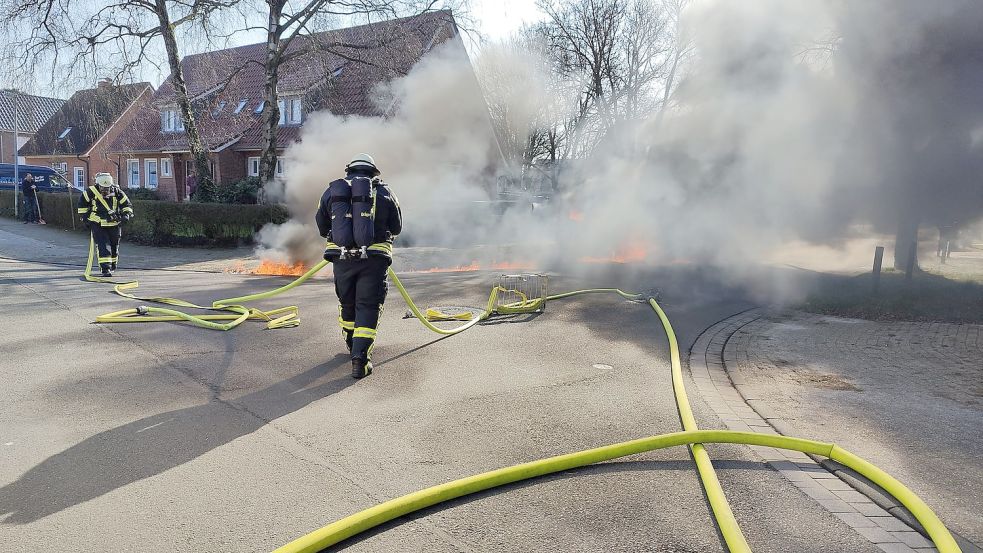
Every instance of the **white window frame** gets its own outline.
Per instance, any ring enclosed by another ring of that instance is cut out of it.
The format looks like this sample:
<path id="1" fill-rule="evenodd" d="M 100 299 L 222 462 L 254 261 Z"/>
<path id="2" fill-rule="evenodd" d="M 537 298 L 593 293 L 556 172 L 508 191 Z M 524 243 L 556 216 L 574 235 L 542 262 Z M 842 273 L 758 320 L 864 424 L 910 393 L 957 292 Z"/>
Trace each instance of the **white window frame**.
<path id="1" fill-rule="evenodd" d="M 73 182 L 78 189 L 85 189 L 85 167 L 78 166 L 73 168 Z"/>
<path id="2" fill-rule="evenodd" d="M 255 176 L 259 176 L 260 157 L 247 157 L 247 175 L 252 177 Z"/>
<path id="3" fill-rule="evenodd" d="M 173 177 L 172 163 L 170 158 L 160 158 L 159 171 L 159 177 Z"/>
<path id="4" fill-rule="evenodd" d="M 127 188 L 140 188 L 140 180 L 141 176 L 139 159 L 127 159 Z M 137 170 L 134 171 L 134 166 Z M 134 176 L 136 177 L 134 182 Z"/>
<path id="5" fill-rule="evenodd" d="M 290 97 L 288 98 L 280 99 L 278 103 L 280 114 L 278 125 L 282 126 L 289 125 L 297 125 L 301 124 L 303 119 L 302 106 L 302 99 L 299 97 Z"/>
<path id="6" fill-rule="evenodd" d="M 147 158 L 144 163 L 145 167 L 146 183 L 146 188 L 155 189 L 159 186 L 159 163 L 157 158 Z M 153 169 L 150 169 L 152 165 Z"/>
<path id="7" fill-rule="evenodd" d="M 303 121 L 303 110 L 302 97 L 291 98 L 289 103 L 290 111 L 290 115 L 287 119 L 293 124 L 301 124 Z"/>
<path id="8" fill-rule="evenodd" d="M 180 114 L 180 111 L 175 107 L 167 107 L 161 110 L 161 127 L 163 132 L 180 132 L 185 130 L 183 119 Z"/>
<path id="9" fill-rule="evenodd" d="M 175 109 L 174 111 L 175 125 L 175 131 L 180 132 L 185 130 L 183 118 L 181 115 L 179 110 Z"/>
<path id="10" fill-rule="evenodd" d="M 278 157 L 276 166 L 275 175 L 277 177 L 283 177 L 284 171 L 282 158 Z"/>

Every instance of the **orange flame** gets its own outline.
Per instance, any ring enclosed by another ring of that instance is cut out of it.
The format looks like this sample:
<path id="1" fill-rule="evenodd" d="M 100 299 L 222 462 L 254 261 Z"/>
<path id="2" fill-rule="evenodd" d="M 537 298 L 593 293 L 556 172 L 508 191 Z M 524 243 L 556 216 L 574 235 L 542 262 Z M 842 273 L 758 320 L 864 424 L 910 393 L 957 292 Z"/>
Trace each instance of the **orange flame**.
<path id="1" fill-rule="evenodd" d="M 299 261 L 292 264 L 280 263 L 268 260 L 263 260 L 257 268 L 252 271 L 253 274 L 260 275 L 300 276 L 307 272 L 309 268 L 303 261 Z"/>

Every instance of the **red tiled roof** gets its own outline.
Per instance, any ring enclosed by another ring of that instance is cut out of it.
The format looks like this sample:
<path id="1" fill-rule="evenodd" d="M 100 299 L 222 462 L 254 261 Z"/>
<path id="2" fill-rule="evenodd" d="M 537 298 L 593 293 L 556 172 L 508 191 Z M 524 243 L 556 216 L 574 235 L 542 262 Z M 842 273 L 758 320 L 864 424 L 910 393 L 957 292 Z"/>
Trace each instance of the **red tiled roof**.
<path id="1" fill-rule="evenodd" d="M 295 39 L 288 49 L 286 55 L 297 55 L 280 67 L 278 86 L 281 97 L 297 94 L 302 95 L 305 114 L 325 109 L 339 115 L 382 115 L 370 96 L 375 85 L 405 74 L 431 48 L 457 35 L 457 28 L 450 11 L 442 10 L 410 17 L 324 32 Z M 265 76 L 264 66 L 266 42 L 189 56 L 181 62 L 189 95 L 194 100 L 199 132 L 210 150 L 235 142 L 231 147 L 238 150 L 257 150 L 262 148 L 260 114 L 255 112 L 262 99 Z M 185 132 L 161 132 L 160 107 L 176 105 L 173 87 L 169 78 L 159 88 L 152 99 L 141 111 L 130 128 L 122 133 L 110 148 L 117 152 L 186 151 L 188 147 Z M 280 126 L 276 139 L 282 147 L 300 138 L 300 129 L 295 126 Z M 234 111 L 243 99 L 247 102 L 239 114 Z"/>
<path id="2" fill-rule="evenodd" d="M 149 94 L 153 90 L 149 82 L 118 85 L 101 85 L 91 89 L 79 90 L 52 115 L 40 128 L 37 132 L 19 151 L 22 156 L 41 155 L 78 155 L 87 152 L 125 112 L 135 100 L 145 93 Z"/>

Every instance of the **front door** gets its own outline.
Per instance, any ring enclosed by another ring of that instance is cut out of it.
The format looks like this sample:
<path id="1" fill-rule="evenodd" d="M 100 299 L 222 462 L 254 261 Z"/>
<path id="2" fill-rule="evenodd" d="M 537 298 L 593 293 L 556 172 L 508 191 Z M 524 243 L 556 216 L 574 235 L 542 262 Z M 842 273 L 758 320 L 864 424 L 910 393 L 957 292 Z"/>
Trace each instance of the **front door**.
<path id="1" fill-rule="evenodd" d="M 81 190 L 85 188 L 85 167 L 74 167 L 74 184 L 75 188 Z"/>

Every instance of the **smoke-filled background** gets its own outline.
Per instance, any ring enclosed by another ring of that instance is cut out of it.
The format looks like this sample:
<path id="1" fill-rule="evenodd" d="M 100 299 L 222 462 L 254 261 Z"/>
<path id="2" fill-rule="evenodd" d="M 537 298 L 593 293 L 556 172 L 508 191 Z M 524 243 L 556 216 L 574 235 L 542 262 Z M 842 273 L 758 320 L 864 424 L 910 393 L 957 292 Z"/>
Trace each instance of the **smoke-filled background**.
<path id="1" fill-rule="evenodd" d="M 322 245 L 313 226 L 313 212 L 320 194 L 354 153 L 371 152 L 402 203 L 405 243 L 451 247 L 523 243 L 525 260 L 545 265 L 642 251 L 647 262 L 687 261 L 731 266 L 756 263 L 787 244 L 805 242 L 836 246 L 859 233 L 884 233 L 897 238 L 901 256 L 919 228 L 967 223 L 979 217 L 983 202 L 983 3 L 970 0 L 877 0 L 868 2 L 759 0 L 754 2 L 706 1 L 656 3 L 638 0 L 582 0 L 542 4 L 547 20 L 506 43 L 486 46 L 470 62 L 458 40 L 431 51 L 409 74 L 375 91 L 383 118 L 344 118 L 318 112 L 305 124 L 303 141 L 285 152 L 290 174 L 280 193 L 295 215 L 293 222 L 261 232 L 261 256 L 319 260 Z M 577 29 L 589 34 L 592 25 L 611 39 L 612 49 L 607 66 L 578 58 Z"/>

